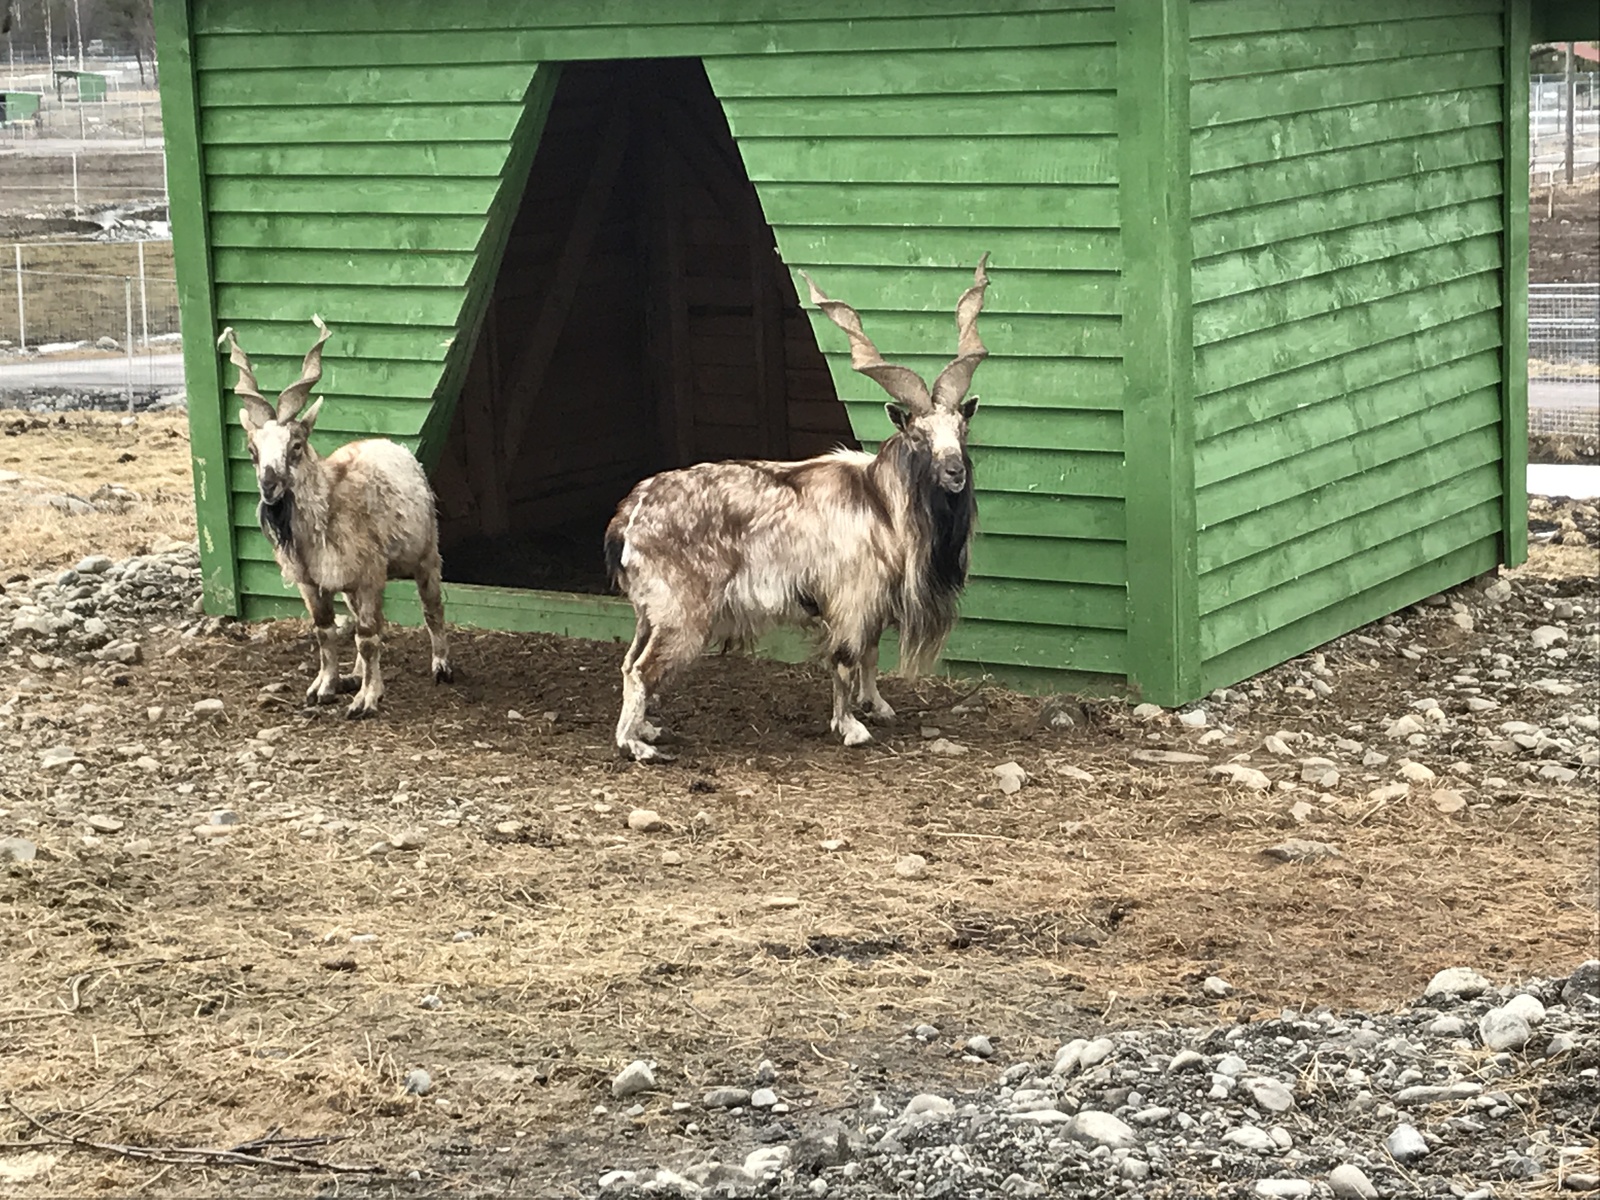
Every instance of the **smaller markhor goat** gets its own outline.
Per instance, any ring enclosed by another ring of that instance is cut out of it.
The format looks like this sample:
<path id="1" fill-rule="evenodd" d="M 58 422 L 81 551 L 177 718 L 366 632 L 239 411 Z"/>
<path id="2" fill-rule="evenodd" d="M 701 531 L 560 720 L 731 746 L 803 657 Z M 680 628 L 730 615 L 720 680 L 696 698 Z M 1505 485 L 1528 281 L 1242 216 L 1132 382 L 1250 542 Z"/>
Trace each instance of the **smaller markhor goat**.
<path id="1" fill-rule="evenodd" d="M 234 392 L 245 403 L 240 412 L 260 488 L 258 520 L 271 542 L 285 581 L 298 587 L 314 623 L 320 658 L 318 673 L 307 691 L 307 703 L 332 703 L 340 693 L 356 692 L 346 714 L 353 719 L 375 715 L 384 690 L 380 664 L 384 588 L 387 580 L 408 577 L 416 581 L 430 639 L 435 682 L 448 682 L 453 678 L 444 626 L 436 510 L 433 493 L 421 465 L 407 449 L 383 438 L 348 443 L 321 459 L 308 440 L 324 400 L 320 397 L 300 416 L 311 390 L 320 381 L 322 347 L 331 334 L 319 315 L 312 318 L 321 334 L 304 359 L 300 378 L 281 392 L 275 409 L 261 396 L 250 361 L 229 327 L 220 336 L 240 374 Z M 332 596 L 341 591 L 356 621 L 357 675 L 340 676 Z"/>
<path id="2" fill-rule="evenodd" d="M 662 734 L 646 717 L 647 707 L 667 680 L 698 656 L 709 642 L 748 643 L 774 625 L 813 626 L 835 671 L 832 728 L 851 747 L 871 741 L 871 734 L 851 709 L 857 701 L 875 718 L 887 720 L 895 713 L 877 690 L 878 643 L 886 628 L 899 629 L 902 671 L 911 676 L 933 664 L 955 622 L 957 600 L 965 584 L 977 508 L 965 437 L 977 400 L 965 398 L 974 372 L 986 355 L 976 324 L 988 282 L 985 255 L 957 306 L 958 352 L 930 388 L 914 371 L 884 361 L 850 306 L 824 296 L 807 276 L 811 299 L 850 337 L 853 367 L 878 382 L 897 402 L 886 406 L 897 431 L 873 454 L 845 450 L 799 462 L 735 461 L 700 464 L 646 478 L 622 501 L 605 534 L 608 569 L 635 609 L 638 628 L 622 666 L 622 708 L 615 736 L 620 749 L 640 761 L 665 757 L 652 745 Z"/>

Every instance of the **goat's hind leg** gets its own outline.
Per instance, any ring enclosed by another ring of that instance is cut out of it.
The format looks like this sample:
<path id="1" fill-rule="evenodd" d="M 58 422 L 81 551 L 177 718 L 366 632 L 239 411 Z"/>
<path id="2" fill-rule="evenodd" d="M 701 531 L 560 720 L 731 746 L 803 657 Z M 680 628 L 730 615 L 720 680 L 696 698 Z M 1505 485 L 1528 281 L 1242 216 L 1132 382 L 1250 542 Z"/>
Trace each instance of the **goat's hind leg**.
<path id="1" fill-rule="evenodd" d="M 384 690 L 381 669 L 382 634 L 384 622 L 382 607 L 383 593 L 380 587 L 370 592 L 346 593 L 346 598 L 355 616 L 357 629 L 356 638 L 360 686 L 346 714 L 352 720 L 375 716 Z"/>
<path id="2" fill-rule="evenodd" d="M 439 555 L 436 551 L 419 566 L 415 579 L 430 641 L 432 674 L 436 684 L 454 682 L 453 667 L 450 660 L 442 600 L 441 580 L 442 566 Z"/>
<path id="3" fill-rule="evenodd" d="M 343 676 L 339 673 L 338 658 L 338 637 L 334 621 L 333 593 L 308 585 L 300 585 L 299 589 L 314 624 L 314 633 L 319 653 L 319 671 L 306 691 L 306 704 L 328 704 L 334 702 L 339 694 L 354 692 L 359 684 L 355 675 Z"/>
<path id="4" fill-rule="evenodd" d="M 639 762 L 670 761 L 671 757 L 646 741 L 646 733 L 659 733 L 645 718 L 646 709 L 665 681 L 692 662 L 699 654 L 705 642 L 706 631 L 664 627 L 641 619 L 642 643 L 636 634 L 635 648 L 630 649 L 623 674 L 623 705 L 616 736 L 618 748 Z"/>
<path id="5" fill-rule="evenodd" d="M 655 697 L 647 696 L 641 699 L 630 690 L 630 675 L 640 653 L 648 642 L 651 635 L 651 625 L 641 614 L 636 619 L 636 632 L 622 663 L 623 685 L 623 710 L 618 727 L 618 744 L 622 747 L 625 728 L 629 737 L 653 745 L 663 735 L 663 730 L 648 719 Z"/>

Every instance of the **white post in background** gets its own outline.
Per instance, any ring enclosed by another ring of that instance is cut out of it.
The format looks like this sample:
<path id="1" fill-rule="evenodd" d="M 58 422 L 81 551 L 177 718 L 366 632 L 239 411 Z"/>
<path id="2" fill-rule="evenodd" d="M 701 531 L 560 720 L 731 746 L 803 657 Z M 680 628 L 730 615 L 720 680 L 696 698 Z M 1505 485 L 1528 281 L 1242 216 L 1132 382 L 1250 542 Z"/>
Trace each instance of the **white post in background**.
<path id="1" fill-rule="evenodd" d="M 75 217 L 81 216 L 79 198 L 78 156 L 76 150 L 71 154 L 72 174 L 73 202 L 73 212 Z"/>
<path id="2" fill-rule="evenodd" d="M 147 303 L 147 288 L 145 258 L 145 242 L 141 239 L 138 243 L 138 258 L 140 297 L 141 321 L 141 343 L 145 353 L 149 353 L 148 334 Z"/>
<path id="3" fill-rule="evenodd" d="M 14 246 L 16 275 L 19 346 L 24 352 L 27 348 L 24 302 L 24 290 L 22 256 L 22 245 L 18 243 Z"/>
<path id="4" fill-rule="evenodd" d="M 125 277 L 125 344 L 127 367 L 126 400 L 129 413 L 134 412 L 133 391 L 134 358 L 133 353 L 132 322 L 132 279 Z"/>

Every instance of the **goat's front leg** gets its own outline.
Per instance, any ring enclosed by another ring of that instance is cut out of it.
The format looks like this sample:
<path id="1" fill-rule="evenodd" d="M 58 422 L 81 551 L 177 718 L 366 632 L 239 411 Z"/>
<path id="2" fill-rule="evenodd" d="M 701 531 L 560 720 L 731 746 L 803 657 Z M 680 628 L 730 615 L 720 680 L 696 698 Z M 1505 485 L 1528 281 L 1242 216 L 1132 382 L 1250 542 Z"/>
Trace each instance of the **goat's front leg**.
<path id="1" fill-rule="evenodd" d="M 346 592 L 346 599 L 356 619 L 356 641 L 360 686 L 346 714 L 351 720 L 375 716 L 384 690 L 381 669 L 382 634 L 384 622 L 382 607 L 383 595 L 381 586 L 368 592 Z"/>
<path id="2" fill-rule="evenodd" d="M 852 711 L 860 667 L 860 661 L 856 653 L 848 647 L 842 646 L 835 649 L 832 656 L 835 674 L 833 716 L 829 728 L 841 735 L 845 746 L 859 746 L 872 741 L 871 733 Z"/>
<path id="3" fill-rule="evenodd" d="M 879 646 L 875 639 L 862 655 L 859 672 L 859 702 L 872 719 L 886 722 L 895 718 L 895 710 L 883 699 L 878 689 L 878 674 Z"/>
<path id="4" fill-rule="evenodd" d="M 319 653 L 319 671 L 306 692 L 306 703 L 311 704 L 331 704 L 339 694 L 356 691 L 358 682 L 355 676 L 341 676 L 338 667 L 337 633 L 334 621 L 333 592 L 303 584 L 298 587 L 314 624 L 314 633 Z"/>

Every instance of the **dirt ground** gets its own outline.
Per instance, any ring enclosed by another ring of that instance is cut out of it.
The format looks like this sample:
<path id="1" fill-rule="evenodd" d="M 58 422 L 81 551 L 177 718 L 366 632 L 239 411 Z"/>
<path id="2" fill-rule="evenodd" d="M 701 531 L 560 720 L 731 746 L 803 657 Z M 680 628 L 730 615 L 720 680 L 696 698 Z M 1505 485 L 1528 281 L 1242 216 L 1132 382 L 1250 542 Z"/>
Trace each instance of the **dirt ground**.
<path id="1" fill-rule="evenodd" d="M 141 664 L 45 670 L 20 653 L 0 660 L 0 701 L 28 699 L 0 728 L 0 831 L 36 839 L 41 861 L 0 867 L 0 1151 L 28 1149 L 27 1195 L 580 1195 L 604 1169 L 740 1133 L 739 1117 L 652 1103 L 636 1118 L 610 1098 L 609 1080 L 633 1058 L 657 1061 L 658 1091 L 692 1100 L 773 1060 L 795 1100 L 817 1114 L 884 1090 L 978 1087 L 995 1069 L 961 1060 L 959 1039 L 986 1032 L 1006 1061 L 1049 1055 L 1062 1037 L 1110 1026 L 1219 1020 L 1301 1006 L 1388 1007 L 1415 997 L 1436 969 L 1467 964 L 1501 979 L 1562 972 L 1595 952 L 1599 806 L 1592 787 L 1525 778 L 1491 788 L 1481 748 L 1438 748 L 1429 763 L 1471 802 L 1452 813 L 1428 790 L 1374 804 L 1360 782 L 1333 795 L 1221 787 L 1205 768 L 1243 752 L 1265 767 L 1264 737 L 1279 731 L 1380 740 L 1382 726 L 1450 677 L 1481 642 L 1437 608 L 1410 617 L 1423 655 L 1377 659 L 1353 642 L 1329 654 L 1331 698 L 1274 690 L 1234 724 L 1232 748 L 1168 720 L 1141 725 L 1122 704 L 1088 703 L 1065 730 L 1042 726 L 1040 701 L 967 680 L 885 684 L 902 719 L 870 750 L 845 750 L 826 735 L 827 684 L 820 670 L 741 658 L 708 658 L 664 708 L 682 758 L 660 769 L 619 763 L 610 744 L 621 646 L 457 630 L 455 686 L 433 687 L 422 633 L 399 630 L 388 643 L 383 718 L 358 725 L 297 703 L 312 668 L 305 623 L 292 621 L 198 637 L 151 631 Z M 83 441 L 37 429 L 0 449 L 72 487 L 111 477 L 159 494 L 181 486 L 187 448 L 161 418 L 94 423 Z M 234 1146 L 276 1131 L 306 1139 L 309 1159 L 382 1168 L 380 1173 L 296 1175 L 128 1158 L 127 1147 Z M 0 575 L 144 546 L 159 529 L 31 529 L 0 523 Z M 1539 545 L 1519 577 L 1593 607 L 1599 556 L 1592 546 Z M 1291 834 L 1336 842 L 1340 857 L 1281 867 L 1260 852 Z M 1525 689 L 1513 718 L 1541 724 L 1572 703 Z M 71 745 L 83 770 L 43 771 L 36 746 Z M 1203 755 L 1202 764 L 1163 765 L 1134 758 L 1155 749 Z M 1198 983 L 1215 973 L 1238 989 L 1227 1002 L 1205 1001 Z M 1013 760 L 1030 782 L 1005 796 L 992 769 Z M 227 837 L 192 832 L 219 808 L 237 815 Z M 927 1047 L 902 1035 L 927 1020 L 949 1035 Z M 51 1143 L 31 1121 L 106 1149 Z M 659 814 L 658 832 L 629 828 L 635 808 Z M 403 1090 L 415 1068 L 432 1076 L 426 1097 Z M 191 713 L 206 698 L 225 705 L 216 724 Z M 933 728 L 969 753 L 932 754 Z M 927 862 L 921 875 L 895 869 L 911 853 Z"/>
<path id="2" fill-rule="evenodd" d="M 123 558 L 172 541 L 192 541 L 195 533 L 186 414 L 145 414 L 131 420 L 121 415 L 88 413 L 41 416 L 0 408 L 0 582 L 17 574 L 64 567 L 93 552 Z M 93 507 L 93 512 L 73 512 L 63 501 L 70 497 Z"/>
<path id="3" fill-rule="evenodd" d="M 98 232 L 100 225 L 70 215 L 73 201 L 73 159 L 70 153 L 39 153 L 33 149 L 0 146 L 0 176 L 7 186 L 0 188 L 0 241 L 23 241 Z M 78 200 L 82 208 L 91 209 L 110 204 L 148 204 L 165 206 L 162 149 L 158 138 L 148 149 L 140 149 L 136 142 L 117 145 L 116 151 L 90 151 L 77 155 Z"/>
<path id="4" fill-rule="evenodd" d="M 1559 182 L 1549 186 L 1535 185 L 1531 190 L 1529 212 L 1530 233 L 1529 250 L 1530 283 L 1600 283 L 1600 177 L 1592 176 L 1569 185 Z"/>

